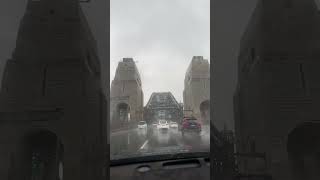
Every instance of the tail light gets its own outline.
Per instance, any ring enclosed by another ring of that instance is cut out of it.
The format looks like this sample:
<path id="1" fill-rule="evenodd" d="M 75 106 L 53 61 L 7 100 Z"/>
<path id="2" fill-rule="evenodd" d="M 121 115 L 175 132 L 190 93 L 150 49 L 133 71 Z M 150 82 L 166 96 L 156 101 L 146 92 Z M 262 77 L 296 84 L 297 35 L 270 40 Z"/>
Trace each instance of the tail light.
<path id="1" fill-rule="evenodd" d="M 187 122 L 183 122 L 182 126 L 185 128 L 187 127 L 188 123 Z"/>

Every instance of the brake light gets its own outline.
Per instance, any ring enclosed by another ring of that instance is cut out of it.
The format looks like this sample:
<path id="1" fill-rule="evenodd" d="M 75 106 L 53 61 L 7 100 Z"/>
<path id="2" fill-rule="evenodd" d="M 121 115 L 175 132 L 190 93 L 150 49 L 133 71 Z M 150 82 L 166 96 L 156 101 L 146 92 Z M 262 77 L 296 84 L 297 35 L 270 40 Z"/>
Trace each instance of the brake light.
<path id="1" fill-rule="evenodd" d="M 188 123 L 187 122 L 183 122 L 183 124 L 182 124 L 184 128 L 187 127 Z"/>

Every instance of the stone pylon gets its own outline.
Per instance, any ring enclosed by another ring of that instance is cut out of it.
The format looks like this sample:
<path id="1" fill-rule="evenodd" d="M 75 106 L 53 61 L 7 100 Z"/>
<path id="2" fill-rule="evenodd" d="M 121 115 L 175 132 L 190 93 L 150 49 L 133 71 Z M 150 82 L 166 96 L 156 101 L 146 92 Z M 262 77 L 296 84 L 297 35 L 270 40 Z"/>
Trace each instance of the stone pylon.
<path id="1" fill-rule="evenodd" d="M 123 61 L 120 61 L 118 65 L 114 79 L 111 84 L 110 101 L 110 118 L 111 120 L 110 124 L 112 129 L 124 128 L 136 125 L 138 121 L 143 120 L 143 96 L 142 85 L 140 75 L 136 65 L 132 58 L 123 58 Z"/>
<path id="2" fill-rule="evenodd" d="M 235 130 L 237 141 L 237 151 L 241 153 L 248 153 L 252 155 L 251 160 L 245 159 L 239 160 L 240 168 L 243 172 L 260 173 L 268 172 L 275 179 L 304 179 L 320 177 L 319 171 L 314 169 L 319 167 L 320 114 L 318 108 L 320 104 L 319 78 L 320 74 L 319 50 L 320 40 L 320 22 L 319 9 L 315 0 L 306 0 L 302 1 L 296 0 L 260 0 L 242 37 L 238 65 L 238 86 L 234 98 L 235 108 Z"/>
<path id="3" fill-rule="evenodd" d="M 20 24 L 16 45 L 12 58 L 7 61 L 4 74 L 0 96 L 0 179 L 28 179 L 37 178 L 49 180 L 66 179 L 86 180 L 93 179 L 104 179 L 104 165 L 107 156 L 106 151 L 107 108 L 105 95 L 102 93 L 100 81 L 100 64 L 97 55 L 97 47 L 78 0 L 43 0 L 39 1 L 29 0 L 27 6 L 25 14 Z"/>
<path id="4" fill-rule="evenodd" d="M 210 118 L 210 66 L 209 61 L 205 59 L 201 56 L 194 56 L 191 61 L 186 73 L 184 83 L 183 99 L 184 103 L 184 112 L 185 116 L 193 116 L 200 120 L 204 123 L 209 124 Z"/>

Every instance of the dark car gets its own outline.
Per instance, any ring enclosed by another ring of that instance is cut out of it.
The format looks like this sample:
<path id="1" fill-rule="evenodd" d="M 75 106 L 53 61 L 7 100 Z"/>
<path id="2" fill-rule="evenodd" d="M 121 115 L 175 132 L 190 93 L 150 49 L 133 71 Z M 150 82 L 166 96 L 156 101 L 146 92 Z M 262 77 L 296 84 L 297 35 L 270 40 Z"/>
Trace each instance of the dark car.
<path id="1" fill-rule="evenodd" d="M 192 117 L 185 117 L 182 121 L 181 125 L 181 129 L 180 129 L 183 136 L 186 132 L 194 132 L 198 134 L 200 134 L 201 130 L 201 125 L 200 123 L 196 118 Z"/>

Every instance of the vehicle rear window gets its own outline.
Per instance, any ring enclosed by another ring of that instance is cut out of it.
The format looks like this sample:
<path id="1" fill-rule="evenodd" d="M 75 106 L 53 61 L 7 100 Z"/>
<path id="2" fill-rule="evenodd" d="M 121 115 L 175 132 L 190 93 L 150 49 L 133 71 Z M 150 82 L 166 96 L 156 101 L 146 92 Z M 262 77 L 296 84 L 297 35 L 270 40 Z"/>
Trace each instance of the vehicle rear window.
<path id="1" fill-rule="evenodd" d="M 193 118 L 189 118 L 185 120 L 192 121 L 197 121 L 197 119 Z"/>
<path id="2" fill-rule="evenodd" d="M 160 121 L 159 120 L 160 124 L 165 124 L 167 122 L 164 120 Z"/>

